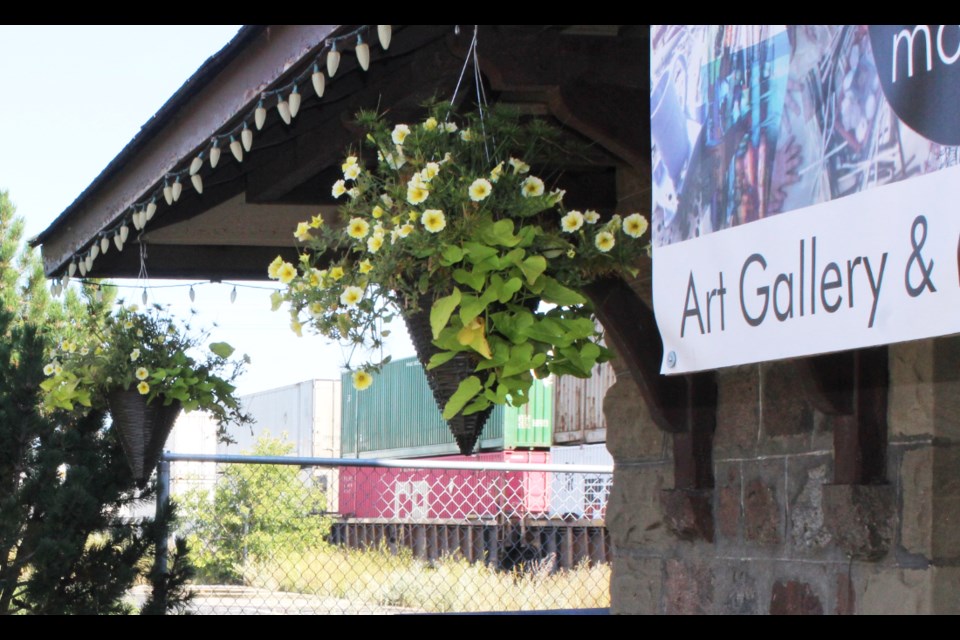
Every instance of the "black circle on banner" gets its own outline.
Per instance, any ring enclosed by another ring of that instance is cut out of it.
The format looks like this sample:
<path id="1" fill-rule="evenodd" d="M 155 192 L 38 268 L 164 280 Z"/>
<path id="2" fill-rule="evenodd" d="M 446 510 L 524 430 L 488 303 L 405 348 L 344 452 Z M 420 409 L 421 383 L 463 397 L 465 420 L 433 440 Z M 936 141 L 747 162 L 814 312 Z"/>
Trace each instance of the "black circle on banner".
<path id="1" fill-rule="evenodd" d="M 960 25 L 870 25 L 869 31 L 876 67 L 885 97 L 899 118 L 911 128 L 932 141 L 947 145 L 960 145 Z"/>

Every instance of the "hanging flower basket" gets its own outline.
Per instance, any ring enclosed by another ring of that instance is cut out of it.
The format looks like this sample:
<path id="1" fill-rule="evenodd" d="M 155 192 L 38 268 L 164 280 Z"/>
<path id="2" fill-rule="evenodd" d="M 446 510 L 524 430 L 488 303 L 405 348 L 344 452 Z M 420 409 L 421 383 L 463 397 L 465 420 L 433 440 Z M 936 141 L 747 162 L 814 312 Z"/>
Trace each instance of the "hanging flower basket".
<path id="1" fill-rule="evenodd" d="M 440 353 L 440 349 L 433 345 L 428 308 L 403 314 L 410 338 L 414 345 L 419 360 L 424 367 L 427 379 L 437 405 L 441 412 L 458 388 L 461 382 L 473 373 L 476 365 L 475 359 L 465 352 L 459 353 L 443 365 L 429 370 L 427 366 L 433 356 Z M 447 421 L 448 427 L 453 435 L 461 453 L 465 455 L 472 453 L 492 410 L 492 406 L 467 416 L 457 414 Z"/>
<path id="2" fill-rule="evenodd" d="M 494 405 L 527 403 L 533 381 L 551 374 L 589 377 L 594 365 L 612 357 L 602 343 L 584 287 L 600 277 L 631 275 L 646 256 L 646 220 L 639 212 L 627 215 L 567 208 L 562 188 L 552 188 L 559 168 L 579 156 L 563 133 L 542 120 L 497 107 L 459 116 L 450 103 L 436 103 L 423 123 L 388 125 L 378 114 L 358 113 L 357 122 L 365 132 L 363 147 L 349 151 L 341 165 L 342 177 L 333 184 L 331 194 L 343 203 L 338 211 L 342 224 L 327 224 L 320 214 L 299 224 L 293 235 L 303 246 L 299 261 L 294 265 L 278 257 L 268 267 L 268 275 L 288 287 L 272 295 L 274 310 L 288 302 L 292 329 L 300 335 L 304 324 L 370 360 L 352 367 L 355 387 L 361 390 L 374 383 L 374 376 L 388 359 L 382 352 L 392 318 L 403 316 L 443 416 L 464 453 L 471 451 Z"/>
<path id="3" fill-rule="evenodd" d="M 168 405 L 164 405 L 160 397 L 148 403 L 146 395 L 140 393 L 134 386 L 126 390 L 118 390 L 109 394 L 108 400 L 114 426 L 118 434 L 129 465 L 135 479 L 141 486 L 149 478 L 158 462 L 168 436 L 181 409 L 181 403 L 175 400 Z"/>

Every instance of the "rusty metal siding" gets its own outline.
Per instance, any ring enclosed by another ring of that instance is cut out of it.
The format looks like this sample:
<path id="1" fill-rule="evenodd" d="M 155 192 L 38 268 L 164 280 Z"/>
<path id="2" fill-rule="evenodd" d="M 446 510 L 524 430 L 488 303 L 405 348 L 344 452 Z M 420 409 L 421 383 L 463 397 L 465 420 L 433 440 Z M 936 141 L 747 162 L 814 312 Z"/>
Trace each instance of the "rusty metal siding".
<path id="1" fill-rule="evenodd" d="M 609 362 L 594 367 L 591 378 L 583 379 L 562 375 L 555 384 L 553 432 L 553 443 L 558 444 L 606 442 L 606 423 L 603 411 L 603 399 L 607 391 L 616 382 L 616 376 Z"/>

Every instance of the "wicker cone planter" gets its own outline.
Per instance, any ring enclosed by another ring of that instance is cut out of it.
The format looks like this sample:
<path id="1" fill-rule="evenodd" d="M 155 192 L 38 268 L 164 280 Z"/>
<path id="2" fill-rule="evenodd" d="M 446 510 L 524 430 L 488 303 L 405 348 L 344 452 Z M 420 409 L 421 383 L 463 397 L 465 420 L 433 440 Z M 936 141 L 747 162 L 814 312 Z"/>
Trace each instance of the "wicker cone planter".
<path id="1" fill-rule="evenodd" d="M 428 382 L 438 407 L 442 411 L 447 402 L 456 391 L 461 381 L 474 374 L 475 363 L 468 353 L 460 353 L 446 363 L 432 370 L 425 369 L 432 356 L 440 351 L 433 343 L 429 315 L 430 304 L 421 304 L 421 310 L 403 314 L 405 319 L 409 334 L 416 350 L 419 360 L 424 367 Z M 492 411 L 492 407 L 468 416 L 458 415 L 448 421 L 448 427 L 453 435 L 462 454 L 467 455 L 471 454 Z"/>
<path id="2" fill-rule="evenodd" d="M 112 392 L 108 399 L 112 417 L 129 465 L 135 479 L 140 486 L 146 483 L 158 462 L 167 438 L 180 411 L 182 405 L 177 400 L 166 406 L 159 402 L 147 403 L 146 396 L 139 393 L 135 388 Z"/>

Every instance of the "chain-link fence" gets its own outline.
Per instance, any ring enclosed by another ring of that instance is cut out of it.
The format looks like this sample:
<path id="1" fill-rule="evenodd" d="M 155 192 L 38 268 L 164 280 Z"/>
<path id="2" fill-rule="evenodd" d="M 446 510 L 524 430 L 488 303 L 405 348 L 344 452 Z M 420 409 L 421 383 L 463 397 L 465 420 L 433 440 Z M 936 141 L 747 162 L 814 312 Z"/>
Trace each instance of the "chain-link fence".
<path id="1" fill-rule="evenodd" d="M 196 570 L 192 613 L 402 613 L 603 609 L 609 606 L 610 542 L 603 518 L 612 480 L 611 466 L 523 464 L 487 461 L 481 453 L 480 462 L 355 460 L 250 456 L 195 456 L 167 454 L 172 499 L 180 506 L 180 535 L 187 536 Z M 536 452 L 527 452 L 526 459 L 536 461 Z"/>

